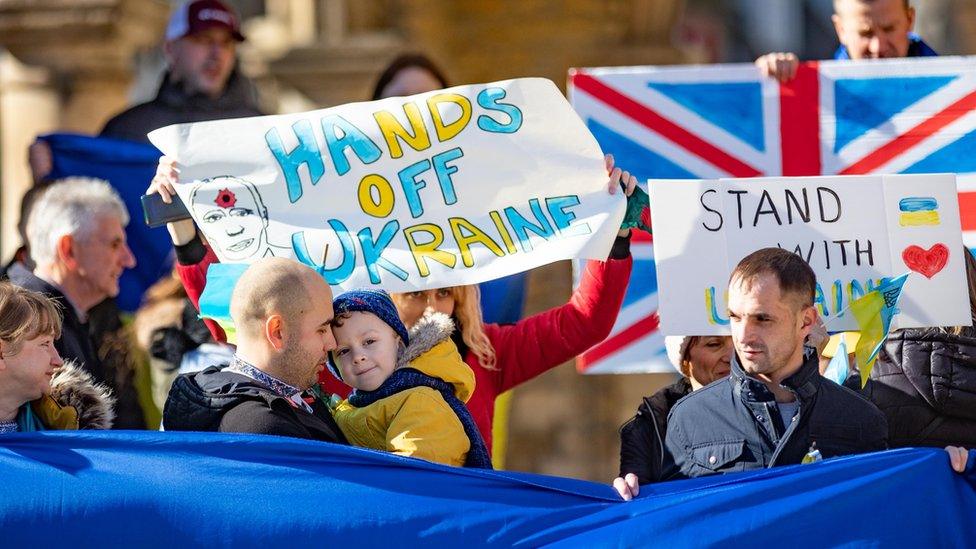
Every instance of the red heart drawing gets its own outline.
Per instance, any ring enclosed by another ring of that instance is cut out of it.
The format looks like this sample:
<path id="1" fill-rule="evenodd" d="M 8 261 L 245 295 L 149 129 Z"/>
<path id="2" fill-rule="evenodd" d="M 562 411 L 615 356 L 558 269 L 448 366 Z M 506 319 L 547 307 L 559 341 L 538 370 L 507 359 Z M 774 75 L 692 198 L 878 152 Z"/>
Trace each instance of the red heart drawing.
<path id="1" fill-rule="evenodd" d="M 944 268 L 947 263 L 949 256 L 949 249 L 943 244 L 939 243 L 932 246 L 928 251 L 916 245 L 912 245 L 904 249 L 902 253 L 902 257 L 904 262 L 911 270 L 919 273 L 930 279 Z"/>

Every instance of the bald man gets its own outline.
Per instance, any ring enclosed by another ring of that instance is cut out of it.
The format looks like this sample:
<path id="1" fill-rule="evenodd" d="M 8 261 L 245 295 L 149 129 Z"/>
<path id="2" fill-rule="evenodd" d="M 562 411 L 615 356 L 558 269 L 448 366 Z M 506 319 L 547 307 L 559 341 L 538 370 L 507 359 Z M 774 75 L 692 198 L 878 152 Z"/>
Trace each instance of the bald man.
<path id="1" fill-rule="evenodd" d="M 328 353 L 336 346 L 331 327 L 333 315 L 331 290 L 324 279 L 307 266 L 290 259 L 269 257 L 252 264 L 239 279 L 231 298 L 231 315 L 237 331 L 238 343 L 236 354 L 231 364 L 210 367 L 200 372 L 178 376 L 172 387 L 164 409 L 163 427 L 170 431 L 211 431 L 268 434 L 343 443 L 347 443 L 325 405 L 315 400 L 308 402 L 301 395 L 316 383 L 318 374 L 326 365 Z"/>

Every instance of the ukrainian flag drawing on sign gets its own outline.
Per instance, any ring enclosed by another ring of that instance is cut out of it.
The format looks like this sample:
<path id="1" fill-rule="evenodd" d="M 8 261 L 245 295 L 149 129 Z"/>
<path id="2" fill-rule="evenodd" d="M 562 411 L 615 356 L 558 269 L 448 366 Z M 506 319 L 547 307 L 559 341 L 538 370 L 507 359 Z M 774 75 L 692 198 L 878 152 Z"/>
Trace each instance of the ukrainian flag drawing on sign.
<path id="1" fill-rule="evenodd" d="M 900 216 L 899 223 L 902 227 L 927 226 L 936 226 L 940 224 L 940 219 L 938 209 L 938 201 L 933 197 L 907 197 L 899 201 Z"/>
<path id="2" fill-rule="evenodd" d="M 851 304 L 849 310 L 854 315 L 860 328 L 861 335 L 855 349 L 855 355 L 861 374 L 862 389 L 866 383 L 878 354 L 890 330 L 891 320 L 897 312 L 897 302 L 908 275 L 907 273 L 893 279 L 885 279 L 879 287 Z"/>

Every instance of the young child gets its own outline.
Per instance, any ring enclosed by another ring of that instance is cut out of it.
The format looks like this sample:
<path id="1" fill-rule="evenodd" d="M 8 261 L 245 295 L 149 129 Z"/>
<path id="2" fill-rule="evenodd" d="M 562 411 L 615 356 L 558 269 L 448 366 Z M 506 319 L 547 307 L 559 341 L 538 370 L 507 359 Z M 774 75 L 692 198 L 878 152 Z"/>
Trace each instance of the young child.
<path id="1" fill-rule="evenodd" d="M 329 367 L 338 377 L 355 389 L 348 399 L 333 406 L 334 418 L 351 444 L 456 466 L 491 468 L 490 456 L 473 419 L 464 404 L 473 393 L 475 381 L 473 372 L 463 361 L 450 337 L 454 329 L 453 323 L 448 316 L 430 311 L 408 332 L 388 294 L 380 290 L 357 290 L 338 295 L 333 304 L 336 318 L 332 327 L 338 347 L 329 355 Z"/>

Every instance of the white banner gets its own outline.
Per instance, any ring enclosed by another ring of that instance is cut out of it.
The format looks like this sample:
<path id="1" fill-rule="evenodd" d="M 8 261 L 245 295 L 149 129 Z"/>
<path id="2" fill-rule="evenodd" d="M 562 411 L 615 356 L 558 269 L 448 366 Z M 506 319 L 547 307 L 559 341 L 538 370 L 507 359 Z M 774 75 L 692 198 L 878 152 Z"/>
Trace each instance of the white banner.
<path id="1" fill-rule="evenodd" d="M 542 79 L 519 79 L 490 84 L 462 86 L 415 96 L 348 105 L 304 113 L 176 125 L 152 131 L 149 140 L 181 167 L 177 191 L 222 262 L 247 263 L 268 255 L 292 257 L 317 269 L 329 283 L 342 289 L 373 286 L 399 292 L 482 282 L 568 258 L 606 259 L 622 219 L 626 203 L 621 193 L 611 196 L 605 190 L 607 178 L 601 149 L 552 82 Z"/>
<path id="2" fill-rule="evenodd" d="M 843 314 L 850 302 L 879 285 L 880 279 L 911 272 L 900 299 L 892 328 L 970 325 L 970 309 L 955 179 L 952 174 L 845 176 L 701 180 L 649 180 L 662 331 L 669 335 L 728 334 L 727 289 L 729 275 L 741 258 L 763 247 L 778 247 L 797 253 L 806 260 L 817 274 L 818 286 L 815 304 L 830 331 L 857 330 L 853 315 Z"/>

